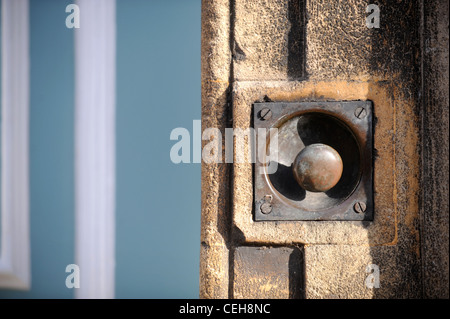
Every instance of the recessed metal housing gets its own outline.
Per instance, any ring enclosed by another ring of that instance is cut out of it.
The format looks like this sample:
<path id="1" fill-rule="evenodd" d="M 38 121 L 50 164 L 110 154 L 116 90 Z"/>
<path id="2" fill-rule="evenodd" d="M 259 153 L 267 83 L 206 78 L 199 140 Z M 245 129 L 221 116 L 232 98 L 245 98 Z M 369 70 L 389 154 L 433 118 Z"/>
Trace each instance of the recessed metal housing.
<path id="1" fill-rule="evenodd" d="M 254 172 L 254 221 L 301 220 L 337 220 L 350 221 L 373 220 L 373 173 L 372 152 L 373 144 L 372 119 L 372 103 L 368 101 L 329 101 L 325 102 L 292 102 L 280 103 L 276 102 L 254 103 L 253 118 L 257 144 L 257 156 Z M 331 146 L 341 155 L 344 166 L 342 176 L 337 185 L 325 192 L 310 192 L 303 189 L 294 178 L 292 170 L 292 163 L 299 152 L 307 146 L 316 143 L 321 143 Z M 268 132 L 270 128 L 278 129 L 277 139 L 278 147 L 271 149 L 271 145 L 274 141 Z M 266 142 L 262 144 L 257 135 L 265 131 L 260 129 L 266 129 Z"/>

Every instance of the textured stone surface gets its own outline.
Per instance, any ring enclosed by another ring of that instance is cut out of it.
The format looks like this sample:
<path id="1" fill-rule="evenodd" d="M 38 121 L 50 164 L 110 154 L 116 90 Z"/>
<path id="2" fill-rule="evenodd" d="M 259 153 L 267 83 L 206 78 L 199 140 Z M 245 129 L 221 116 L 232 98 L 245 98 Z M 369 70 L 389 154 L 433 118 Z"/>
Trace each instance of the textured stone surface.
<path id="1" fill-rule="evenodd" d="M 364 79 L 368 79 L 371 74 L 369 61 L 371 57 L 373 49 L 372 44 L 372 35 L 379 30 L 366 28 L 365 21 L 366 16 L 365 9 L 368 3 L 364 1 L 332 1 L 320 0 L 318 1 L 308 1 L 307 10 L 308 14 L 307 37 L 307 75 L 313 78 L 324 79 L 346 79 L 351 78 Z"/>
<path id="2" fill-rule="evenodd" d="M 422 140 L 423 144 L 423 170 L 422 237 L 422 250 L 424 261 L 424 293 L 427 298 L 449 298 L 449 176 L 449 52 L 448 15 L 449 5 L 448 1 L 432 1 L 425 7 L 424 18 L 424 46 L 423 57 L 424 61 L 423 106 L 422 112 L 423 122 Z"/>
<path id="3" fill-rule="evenodd" d="M 204 127 L 251 128 L 252 103 L 260 101 L 347 100 L 372 100 L 374 107 L 374 190 L 375 210 L 373 222 L 253 222 L 253 173 L 251 164 L 235 163 L 231 168 L 225 164 L 202 164 L 202 212 L 201 297 L 210 298 L 272 296 L 278 298 L 292 297 L 287 284 L 290 272 L 285 262 L 271 261 L 273 248 L 262 248 L 275 245 L 282 250 L 294 246 L 304 247 L 304 290 L 306 298 L 397 298 L 448 297 L 448 89 L 448 3 L 437 1 L 423 3 L 425 12 L 417 1 L 379 1 L 381 20 L 380 29 L 368 29 L 365 25 L 367 0 L 336 1 L 314 0 L 307 1 L 243 0 L 203 2 L 202 85 L 202 122 Z M 380 288 L 367 288 L 364 282 L 368 275 L 366 266 L 374 263 L 380 268 Z M 424 22 L 423 52 L 421 52 L 421 18 Z M 236 141 L 233 148 L 247 147 L 245 140 Z M 266 261 L 260 265 L 254 266 L 255 255 Z M 287 258 L 288 253 L 282 253 L 281 261 Z M 278 292 L 269 288 L 279 286 Z"/>
<path id="4" fill-rule="evenodd" d="M 200 261 L 200 290 L 199 294 L 201 298 L 228 298 L 228 263 L 230 218 L 229 213 L 229 165 L 218 163 L 206 164 L 202 163 L 201 199 L 202 203 Z M 202 5 L 202 47 L 201 51 L 202 79 L 202 129 L 209 127 L 219 128 L 223 132 L 226 125 L 226 120 L 228 104 L 228 83 L 230 72 L 229 23 L 229 5 L 227 0 L 215 0 Z"/>
<path id="5" fill-rule="evenodd" d="M 304 42 L 305 28 L 305 19 L 304 0 L 294 0 L 280 1 L 276 4 L 269 0 L 238 0 L 233 2 L 234 7 L 233 22 L 233 35 L 234 79 L 238 81 L 261 80 L 278 80 L 290 78 L 294 79 L 303 77 L 305 66 L 305 46 Z"/>
<path id="6" fill-rule="evenodd" d="M 307 272 L 305 287 L 306 299 L 352 299 L 375 298 L 421 298 L 421 283 L 416 276 L 420 271 L 420 264 L 416 262 L 410 263 L 411 259 L 407 254 L 399 252 L 399 246 L 379 246 L 375 247 L 363 246 L 333 245 L 307 245 L 305 249 L 305 268 Z M 373 264 L 379 271 L 379 287 L 369 286 L 366 282 L 373 273 Z"/>
<path id="7" fill-rule="evenodd" d="M 308 270 L 308 274 L 305 285 L 306 289 L 306 298 L 311 299 L 322 299 L 320 298 L 333 299 L 362 298 L 372 298 L 374 295 L 374 289 L 370 289 L 365 285 L 365 281 L 368 275 L 365 268 L 372 263 L 370 252 L 370 247 L 364 246 L 322 245 L 305 246 L 305 266 Z M 347 262 L 350 259 L 354 259 L 352 263 Z"/>
<path id="8" fill-rule="evenodd" d="M 270 299 L 297 299 L 303 297 L 303 258 L 301 249 L 284 247 L 280 248 L 266 247 L 237 247 L 234 252 L 233 293 L 233 298 Z"/>

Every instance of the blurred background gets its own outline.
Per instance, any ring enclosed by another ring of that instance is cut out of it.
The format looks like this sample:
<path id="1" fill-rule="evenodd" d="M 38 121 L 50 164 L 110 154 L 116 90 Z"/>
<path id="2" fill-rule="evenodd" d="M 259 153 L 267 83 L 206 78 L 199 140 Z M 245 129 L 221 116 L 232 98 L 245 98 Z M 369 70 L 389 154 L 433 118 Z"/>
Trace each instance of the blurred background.
<path id="1" fill-rule="evenodd" d="M 183 127 L 192 132 L 192 121 L 201 118 L 200 83 L 200 30 L 201 0 L 116 0 L 116 129 L 115 298 L 198 298 L 199 281 L 200 219 L 200 164 L 172 164 L 169 153 L 176 141 L 170 141 L 170 133 L 174 128 Z M 0 288 L 0 298 L 74 298 L 74 290 L 66 287 L 66 265 L 75 263 L 74 188 L 74 31 L 66 27 L 66 6 L 76 1 L 56 0 L 29 0 L 30 72 L 29 145 L 31 288 L 27 292 Z"/>

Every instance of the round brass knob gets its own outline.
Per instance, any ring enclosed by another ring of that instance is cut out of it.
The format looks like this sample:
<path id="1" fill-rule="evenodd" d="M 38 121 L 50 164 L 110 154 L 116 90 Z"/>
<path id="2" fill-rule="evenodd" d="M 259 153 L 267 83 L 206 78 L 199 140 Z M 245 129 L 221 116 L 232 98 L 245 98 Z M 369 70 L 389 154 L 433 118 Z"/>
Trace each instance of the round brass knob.
<path id="1" fill-rule="evenodd" d="M 312 144 L 305 147 L 296 157 L 292 165 L 293 173 L 296 180 L 305 190 L 313 192 L 324 192 L 334 187 L 341 178 L 343 170 L 343 162 L 338 152 L 328 145 L 322 144 Z"/>

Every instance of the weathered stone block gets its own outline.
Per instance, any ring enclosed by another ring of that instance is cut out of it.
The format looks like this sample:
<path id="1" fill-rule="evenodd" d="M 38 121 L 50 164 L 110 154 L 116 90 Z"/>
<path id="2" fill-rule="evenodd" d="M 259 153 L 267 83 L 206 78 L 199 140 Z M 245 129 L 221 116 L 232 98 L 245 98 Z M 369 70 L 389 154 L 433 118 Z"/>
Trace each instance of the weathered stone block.
<path id="1" fill-rule="evenodd" d="M 234 298 L 275 299 L 301 298 L 303 295 L 303 262 L 302 251 L 298 248 L 294 248 L 284 247 L 280 248 L 264 247 L 237 247 L 234 252 L 233 293 Z"/>

